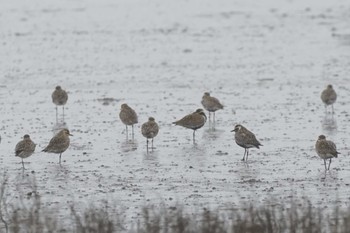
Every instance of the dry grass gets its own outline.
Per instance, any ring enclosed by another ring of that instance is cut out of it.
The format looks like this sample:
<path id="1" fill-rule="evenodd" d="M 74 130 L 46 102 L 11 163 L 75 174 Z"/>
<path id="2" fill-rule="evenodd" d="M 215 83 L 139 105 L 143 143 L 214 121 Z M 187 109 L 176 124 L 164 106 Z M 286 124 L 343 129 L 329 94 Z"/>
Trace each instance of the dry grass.
<path id="1" fill-rule="evenodd" d="M 241 208 L 228 210 L 210 210 L 204 209 L 195 214 L 188 212 L 179 205 L 171 208 L 158 208 L 150 206 L 142 208 L 139 219 L 135 223 L 125 224 L 123 220 L 124 213 L 116 208 L 111 209 L 107 203 L 96 206 L 92 205 L 84 210 L 79 210 L 73 205 L 69 206 L 70 212 L 69 216 L 63 217 L 59 215 L 59 210 L 42 205 L 41 198 L 35 190 L 30 195 L 26 194 L 15 204 L 9 202 L 6 198 L 7 179 L 5 177 L 0 184 L 0 232 L 12 232 L 16 233 L 25 232 L 41 233 L 45 232 L 110 233 L 114 232 L 133 233 L 265 233 L 318 233 L 325 232 L 344 233 L 350 231 L 350 209 L 342 210 L 335 206 L 331 215 L 326 215 L 322 209 L 312 206 L 310 202 L 294 200 L 280 205 L 268 203 L 257 205 L 250 203 L 243 204 Z"/>

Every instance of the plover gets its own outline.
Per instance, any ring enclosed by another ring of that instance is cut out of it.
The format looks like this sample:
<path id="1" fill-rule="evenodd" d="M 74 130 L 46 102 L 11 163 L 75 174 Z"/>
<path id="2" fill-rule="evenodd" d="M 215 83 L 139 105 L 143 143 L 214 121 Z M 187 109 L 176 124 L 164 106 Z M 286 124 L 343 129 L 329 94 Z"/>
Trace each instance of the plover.
<path id="1" fill-rule="evenodd" d="M 318 137 L 318 141 L 317 139 L 315 147 L 316 152 L 319 156 L 319 157 L 323 159 L 324 161 L 325 170 L 327 170 L 329 170 L 332 159 L 333 158 L 337 158 L 339 153 L 336 148 L 336 146 L 332 141 L 328 140 L 325 139 L 327 138 L 323 135 L 321 135 Z M 329 162 L 328 169 L 327 169 L 326 162 L 327 159 L 329 159 Z"/>
<path id="2" fill-rule="evenodd" d="M 230 132 L 235 132 L 235 140 L 237 144 L 245 149 L 244 155 L 242 159 L 242 161 L 246 161 L 248 160 L 249 148 L 253 148 L 254 147 L 259 149 L 260 145 L 261 146 L 263 145 L 257 140 L 255 135 L 250 131 L 243 126 L 239 124 L 237 124 L 234 129 Z"/>
<path id="3" fill-rule="evenodd" d="M 61 164 L 61 154 L 65 151 L 66 151 L 69 146 L 70 142 L 70 140 L 69 136 L 74 136 L 72 135 L 71 135 L 68 129 L 62 129 L 51 139 L 47 147 L 43 150 L 42 151 L 50 153 L 53 153 L 60 154 L 59 160 L 59 164 Z"/>
<path id="4" fill-rule="evenodd" d="M 156 123 L 154 118 L 153 117 L 149 117 L 148 122 L 144 123 L 141 128 L 142 135 L 145 137 L 146 137 L 147 143 L 147 152 L 148 150 L 148 139 L 152 139 L 152 151 L 153 149 L 153 141 L 154 137 L 156 137 L 159 131 L 159 127 L 157 123 Z"/>
<path id="5" fill-rule="evenodd" d="M 24 164 L 23 159 L 28 157 L 32 155 L 34 153 L 36 145 L 31 139 L 29 135 L 27 133 L 25 136 L 24 134 L 23 140 L 22 140 L 16 144 L 15 151 L 15 156 L 17 156 L 21 158 L 22 160 L 22 166 L 24 170 Z"/>
<path id="6" fill-rule="evenodd" d="M 210 96 L 210 93 L 206 92 L 205 92 L 202 98 L 202 100 L 201 102 L 203 106 L 209 113 L 209 121 L 210 119 L 210 113 L 213 112 L 213 120 L 215 123 L 215 111 L 222 109 L 224 107 L 217 98 Z"/>
<path id="7" fill-rule="evenodd" d="M 125 103 L 121 105 L 121 110 L 119 114 L 119 116 L 121 120 L 126 126 L 126 135 L 128 135 L 128 125 L 131 125 L 132 127 L 132 137 L 134 137 L 134 124 L 137 124 L 138 122 L 138 117 L 135 111 L 130 107 L 126 104 Z"/>
<path id="8" fill-rule="evenodd" d="M 337 98 L 337 95 L 334 89 L 333 90 L 333 86 L 329 84 L 326 89 L 322 91 L 321 95 L 321 99 L 325 105 L 325 108 L 327 112 L 327 106 L 332 105 L 332 113 L 334 113 L 334 109 L 333 105 L 335 102 Z"/>
<path id="9" fill-rule="evenodd" d="M 52 100 L 53 102 L 56 106 L 56 120 L 57 122 L 58 114 L 58 110 L 57 106 L 62 106 L 63 110 L 63 120 L 64 118 L 64 106 L 67 102 L 68 98 L 67 92 L 60 87 L 62 86 L 56 86 L 56 87 L 53 93 L 52 94 Z"/>
<path id="10" fill-rule="evenodd" d="M 194 130 L 193 133 L 193 142 L 195 142 L 195 134 L 196 130 L 202 127 L 206 122 L 207 118 L 203 110 L 204 109 L 197 109 L 195 112 L 188 115 L 177 121 L 173 122 L 173 124 L 178 125 Z"/>

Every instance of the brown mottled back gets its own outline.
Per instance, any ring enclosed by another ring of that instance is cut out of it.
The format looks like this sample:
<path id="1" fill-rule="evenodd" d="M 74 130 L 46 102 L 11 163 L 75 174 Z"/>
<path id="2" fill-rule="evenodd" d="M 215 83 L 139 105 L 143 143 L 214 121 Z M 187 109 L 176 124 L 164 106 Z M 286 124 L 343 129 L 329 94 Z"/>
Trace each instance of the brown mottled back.
<path id="1" fill-rule="evenodd" d="M 126 104 L 122 104 L 121 106 L 121 110 L 119 114 L 119 116 L 122 122 L 126 125 L 132 125 L 138 123 L 138 118 L 136 112 Z"/>

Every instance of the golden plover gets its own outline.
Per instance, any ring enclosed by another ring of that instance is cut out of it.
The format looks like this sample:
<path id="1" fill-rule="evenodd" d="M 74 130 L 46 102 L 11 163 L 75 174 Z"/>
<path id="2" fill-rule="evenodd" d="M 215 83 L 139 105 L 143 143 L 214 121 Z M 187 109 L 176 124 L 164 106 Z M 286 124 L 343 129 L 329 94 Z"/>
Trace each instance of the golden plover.
<path id="1" fill-rule="evenodd" d="M 196 130 L 202 127 L 206 122 L 207 118 L 203 110 L 204 109 L 197 109 L 195 112 L 188 115 L 177 121 L 173 122 L 173 124 L 178 125 L 194 130 L 193 133 L 193 142 L 195 142 L 195 134 Z"/>
<path id="2" fill-rule="evenodd" d="M 131 125 L 132 127 L 132 137 L 134 137 L 134 124 L 137 124 L 138 122 L 138 117 L 135 111 L 130 107 L 126 104 L 125 103 L 121 105 L 121 110 L 119 114 L 119 116 L 121 120 L 126 126 L 126 135 L 128 135 L 128 125 Z"/>
<path id="3" fill-rule="evenodd" d="M 63 120 L 64 118 L 64 106 L 67 102 L 68 98 L 67 92 L 60 87 L 62 86 L 56 86 L 56 87 L 53 93 L 52 94 L 52 100 L 53 102 L 56 106 L 56 122 L 58 118 L 58 110 L 57 106 L 62 106 L 63 108 Z"/>
<path id="4" fill-rule="evenodd" d="M 68 129 L 62 129 L 51 139 L 47 147 L 41 151 L 52 153 L 60 154 L 59 160 L 59 164 L 61 164 L 61 154 L 65 151 L 66 151 L 70 144 L 70 140 L 69 136 L 74 136 L 72 135 L 71 135 Z"/>
<path id="5" fill-rule="evenodd" d="M 209 121 L 210 119 L 210 113 L 213 112 L 213 120 L 215 123 L 215 111 L 222 109 L 223 109 L 224 106 L 221 104 L 217 98 L 210 96 L 210 93 L 206 92 L 205 92 L 202 98 L 202 100 L 201 102 L 203 106 L 209 113 Z"/>
<path id="6" fill-rule="evenodd" d="M 141 128 L 142 135 L 145 137 L 146 137 L 147 143 L 147 152 L 148 150 L 148 139 L 152 139 L 152 151 L 153 149 L 153 141 L 154 137 L 156 137 L 159 131 L 159 127 L 157 123 L 156 123 L 154 118 L 153 117 L 149 117 L 148 122 L 144 123 Z"/>
<path id="7" fill-rule="evenodd" d="M 237 144 L 245 149 L 244 155 L 242 161 L 246 161 L 248 160 L 249 148 L 253 148 L 254 147 L 259 149 L 260 145 L 261 147 L 262 145 L 256 138 L 254 134 L 243 126 L 239 124 L 237 124 L 234 129 L 230 132 L 235 132 L 235 140 Z"/>
<path id="8" fill-rule="evenodd" d="M 24 170 L 24 164 L 23 159 L 28 157 L 32 155 L 34 153 L 36 145 L 31 139 L 29 135 L 27 133 L 20 142 L 18 142 L 15 148 L 15 156 L 17 156 L 21 158 L 22 160 L 22 166 Z"/>
<path id="9" fill-rule="evenodd" d="M 325 105 L 325 108 L 327 112 L 327 106 L 332 105 L 332 113 L 334 113 L 334 109 L 333 105 L 335 102 L 337 98 L 337 95 L 334 89 L 333 90 L 333 86 L 329 84 L 326 89 L 322 91 L 321 95 L 321 99 Z"/>
<path id="10" fill-rule="evenodd" d="M 328 170 L 330 169 L 330 166 L 332 158 L 337 158 L 339 153 L 336 148 L 336 146 L 332 141 L 328 140 L 325 139 L 327 138 L 323 135 L 320 135 L 317 140 L 315 146 L 316 152 L 319 156 L 319 157 L 323 159 L 324 161 L 325 170 Z M 326 162 L 327 159 L 329 159 L 329 162 L 328 169 L 327 169 Z"/>

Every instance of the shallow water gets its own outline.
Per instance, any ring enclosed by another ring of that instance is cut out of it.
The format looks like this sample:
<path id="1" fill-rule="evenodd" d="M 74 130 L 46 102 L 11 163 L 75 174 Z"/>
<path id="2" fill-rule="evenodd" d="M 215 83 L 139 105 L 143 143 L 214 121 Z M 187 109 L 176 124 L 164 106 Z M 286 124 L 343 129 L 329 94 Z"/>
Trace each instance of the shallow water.
<path id="1" fill-rule="evenodd" d="M 346 1 L 278 1 L 270 0 L 259 3 L 252 1 L 123 1 L 33 1 L 5 0 L 0 18 L 1 34 L 1 79 L 0 92 L 1 124 L 0 165 L 9 177 L 9 196 L 32 191 L 30 181 L 34 175 L 38 191 L 47 205 L 61 207 L 72 202 L 83 204 L 105 199 L 116 200 L 127 209 L 132 218 L 143 204 L 163 202 L 170 206 L 178 202 L 193 208 L 204 206 L 227 208 L 227 202 L 237 206 L 243 201 L 262 201 L 273 197 L 282 202 L 294 197 L 308 196 L 314 204 L 324 207 L 337 203 L 345 206 L 349 205 L 350 178 L 348 138 L 350 90 L 347 85 L 350 80 L 350 44 L 349 40 L 350 4 Z M 217 112 L 215 130 L 207 124 L 196 132 L 196 144 L 192 145 L 192 131 L 170 123 L 200 107 L 201 96 L 208 90 L 224 104 L 224 110 Z M 235 144 L 231 131 L 236 123 L 242 124 L 255 133 L 263 146 L 260 150 L 251 149 L 248 164 L 241 162 L 244 150 Z M 62 125 L 68 127 L 73 135 L 70 148 L 62 155 L 63 165 L 58 166 L 58 155 L 40 152 Z M 325 173 L 323 163 L 314 150 L 314 145 L 319 134 L 324 134 L 335 142 L 341 154 L 338 159 L 334 159 L 329 172 Z M 14 146 L 27 132 L 37 144 L 36 154 L 27 159 L 23 178 L 20 160 L 14 156 Z M 135 139 L 126 136 L 125 127 L 118 118 L 121 103 L 128 103 L 139 115 L 139 123 L 135 128 Z M 58 84 L 69 92 L 65 121 L 56 123 L 54 106 L 51 101 L 51 93 Z M 153 115 L 160 126 L 160 131 L 154 143 L 156 149 L 150 154 L 146 153 L 146 143 L 140 132 L 141 124 Z M 319 93 L 331 82 L 338 94 L 334 115 L 326 114 Z"/>

